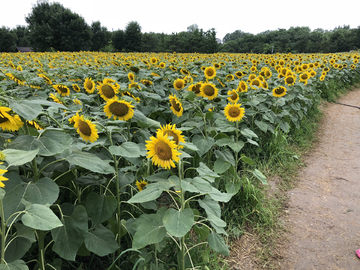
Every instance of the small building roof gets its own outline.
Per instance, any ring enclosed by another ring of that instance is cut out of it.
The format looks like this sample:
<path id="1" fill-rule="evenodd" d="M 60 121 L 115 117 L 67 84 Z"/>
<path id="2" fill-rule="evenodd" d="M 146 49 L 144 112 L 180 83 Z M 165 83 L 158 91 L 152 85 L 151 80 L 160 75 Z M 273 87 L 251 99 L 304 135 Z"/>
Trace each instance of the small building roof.
<path id="1" fill-rule="evenodd" d="M 17 52 L 33 52 L 33 49 L 30 47 L 16 47 Z"/>

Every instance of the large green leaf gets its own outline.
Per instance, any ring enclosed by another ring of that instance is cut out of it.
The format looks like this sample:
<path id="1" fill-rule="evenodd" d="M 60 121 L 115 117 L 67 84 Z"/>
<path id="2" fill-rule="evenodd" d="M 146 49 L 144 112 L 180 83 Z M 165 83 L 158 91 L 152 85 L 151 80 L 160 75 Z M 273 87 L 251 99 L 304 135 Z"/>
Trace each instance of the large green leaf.
<path id="1" fill-rule="evenodd" d="M 104 227 L 103 225 L 99 224 L 95 229 L 95 230 L 90 231 L 86 234 L 84 242 L 87 249 L 92 252 L 99 256 L 104 256 L 116 251 L 119 247 L 116 241 L 115 242 L 115 237 L 113 233 L 109 230 Z"/>
<path id="2" fill-rule="evenodd" d="M 21 218 L 23 224 L 31 228 L 38 230 L 45 230 L 43 231 L 51 230 L 55 228 L 63 226 L 63 225 L 56 215 L 50 210 L 47 206 L 38 204 L 31 204 L 30 206 L 25 209 L 25 212 Z"/>
<path id="3" fill-rule="evenodd" d="M 106 161 L 101 159 L 97 156 L 93 154 L 90 153 L 77 150 L 73 150 L 73 151 L 70 155 L 66 157 L 66 159 L 70 164 L 79 166 L 94 172 L 105 174 L 111 174 L 115 173 L 115 171 L 113 167 L 109 165 L 109 161 Z"/>
<path id="4" fill-rule="evenodd" d="M 215 161 L 214 166 L 214 172 L 220 174 L 221 174 L 227 171 L 231 166 L 231 164 L 229 162 L 225 161 L 222 159 L 219 158 Z"/>
<path id="5" fill-rule="evenodd" d="M 10 100 L 9 102 L 9 106 L 13 111 L 27 120 L 32 120 L 36 118 L 43 110 L 42 106 L 33 102 L 29 100 L 15 100 L 17 101 Z"/>
<path id="6" fill-rule="evenodd" d="M 26 151 L 13 149 L 7 149 L 3 150 L 3 152 L 5 155 L 5 160 L 8 164 L 8 167 L 13 166 L 18 166 L 22 165 L 31 161 L 35 158 L 39 151 L 39 149 L 34 150 L 30 151 Z"/>
<path id="7" fill-rule="evenodd" d="M 228 144 L 228 145 L 233 151 L 238 152 L 243 148 L 245 143 L 242 141 L 234 142 L 236 141 L 230 141 Z"/>
<path id="8" fill-rule="evenodd" d="M 201 156 L 208 152 L 214 144 L 215 140 L 211 137 L 204 138 L 204 137 L 197 135 L 195 135 L 192 140 L 192 142 L 199 150 L 197 151 L 199 154 Z"/>
<path id="9" fill-rule="evenodd" d="M 268 184 L 266 178 L 267 177 L 263 175 L 260 170 L 255 169 L 253 172 L 253 173 L 262 183 L 262 184 L 266 185 Z"/>
<path id="10" fill-rule="evenodd" d="M 117 204 L 116 198 L 113 196 L 108 196 L 100 195 L 94 192 L 92 192 L 87 196 L 86 203 L 86 209 L 88 213 L 88 214 L 91 218 L 93 226 L 94 227 L 108 219 L 114 212 L 116 210 Z"/>
<path id="11" fill-rule="evenodd" d="M 215 251 L 225 256 L 229 256 L 229 252 L 228 247 L 225 243 L 225 242 L 222 236 L 213 231 L 209 234 L 208 238 L 208 242 L 210 247 Z"/>
<path id="12" fill-rule="evenodd" d="M 151 244 L 155 244 L 161 242 L 164 238 L 166 234 L 166 230 L 164 227 L 162 220 L 164 213 L 161 208 L 156 214 L 144 214 L 139 217 L 135 222 L 136 232 L 133 239 L 132 246 L 135 249 L 140 249 L 146 246 Z"/>
<path id="13" fill-rule="evenodd" d="M 25 182 L 21 179 L 19 175 L 13 172 L 10 172 L 4 175 L 12 180 L 5 186 L 6 194 L 4 198 L 4 210 L 6 219 L 10 217 L 13 213 L 24 210 L 25 206 L 22 204 L 22 200 L 24 199 L 29 202 L 35 204 L 47 204 L 51 205 L 57 200 L 59 192 L 59 187 L 49 178 L 45 177 L 36 182 Z"/>
<path id="14" fill-rule="evenodd" d="M 199 177 L 194 177 L 196 178 L 186 178 L 181 181 L 181 188 L 185 191 L 200 193 L 207 193 L 212 191 L 212 187 L 210 183 L 207 181 Z"/>
<path id="15" fill-rule="evenodd" d="M 110 145 L 109 150 L 111 154 L 125 157 L 132 158 L 136 158 L 141 156 L 141 153 L 139 145 L 135 143 L 131 142 L 125 142 L 119 146 L 111 146 Z"/>
<path id="16" fill-rule="evenodd" d="M 235 160 L 232 152 L 228 149 L 225 149 L 221 151 L 217 150 L 214 151 L 215 156 L 219 159 L 221 159 L 225 161 L 230 163 L 231 165 L 235 166 Z"/>
<path id="17" fill-rule="evenodd" d="M 0 270 L 29 270 L 28 266 L 26 264 L 23 260 L 17 260 L 10 263 L 0 264 Z"/>
<path id="18" fill-rule="evenodd" d="M 86 235 L 88 231 L 88 218 L 87 213 L 84 206 L 78 205 L 70 216 L 63 216 L 63 226 L 52 230 L 51 232 L 54 242 L 53 249 L 58 255 L 64 259 L 74 261 L 78 250 L 83 243 Z"/>
<path id="19" fill-rule="evenodd" d="M 196 169 L 200 176 L 202 178 L 212 183 L 213 182 L 215 181 L 215 178 L 221 177 L 216 173 L 214 172 L 205 165 L 204 163 L 200 162 L 199 167 Z"/>
<path id="20" fill-rule="evenodd" d="M 257 125 L 260 129 L 261 130 L 264 132 L 267 132 L 268 127 L 267 123 L 263 122 L 264 121 L 255 120 L 256 127 Z"/>
<path id="21" fill-rule="evenodd" d="M 176 210 L 172 208 L 169 208 L 166 212 L 163 218 L 163 223 L 167 231 L 173 236 L 178 237 L 182 237 L 186 235 L 190 230 L 194 224 L 194 213 L 191 209 L 187 208 L 180 211 Z"/>
<path id="22" fill-rule="evenodd" d="M 162 181 L 164 182 L 160 182 L 149 184 L 144 189 L 133 196 L 128 202 L 131 203 L 142 203 L 154 200 L 158 198 L 162 193 L 164 190 L 168 190 L 171 187 L 175 185 L 169 181 Z"/>
<path id="23" fill-rule="evenodd" d="M 72 137 L 64 132 L 55 130 L 49 130 L 44 133 L 38 140 L 40 142 L 41 146 L 39 150 L 39 155 L 48 156 L 52 156 L 61 153 L 66 149 L 69 148 L 73 141 Z"/>
<path id="24" fill-rule="evenodd" d="M 32 243 L 29 239 L 21 237 L 15 237 L 10 239 L 10 243 L 7 243 L 8 245 L 5 252 L 5 258 L 6 262 L 10 263 L 17 260 L 21 259 L 26 253 L 29 249 L 31 247 Z"/>
<path id="25" fill-rule="evenodd" d="M 251 130 L 247 128 L 243 128 L 242 130 L 241 128 L 241 134 L 245 136 L 247 138 L 252 139 L 253 137 L 258 138 L 257 134 L 255 133 Z"/>

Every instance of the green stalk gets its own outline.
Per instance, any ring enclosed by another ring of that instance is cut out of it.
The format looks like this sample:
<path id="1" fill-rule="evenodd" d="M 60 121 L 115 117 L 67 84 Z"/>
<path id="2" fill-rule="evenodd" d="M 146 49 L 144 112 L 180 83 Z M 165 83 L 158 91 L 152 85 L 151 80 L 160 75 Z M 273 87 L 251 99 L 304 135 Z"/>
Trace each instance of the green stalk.
<path id="1" fill-rule="evenodd" d="M 117 208 L 117 215 L 116 219 L 117 225 L 117 242 L 119 247 L 118 252 L 118 265 L 120 269 L 120 258 L 121 248 L 120 250 L 121 244 L 120 232 L 121 228 L 121 221 L 120 217 L 121 211 L 120 190 L 119 185 L 120 185 L 119 181 L 118 168 L 118 162 L 115 155 L 113 155 L 114 163 L 115 167 L 116 187 Z"/>
<path id="2" fill-rule="evenodd" d="M 45 264 L 44 251 L 45 253 L 44 244 L 44 240 L 45 236 L 43 231 L 39 231 L 39 229 L 36 233 L 38 241 L 39 257 L 39 261 L 38 261 L 41 270 L 45 270 Z"/>
<path id="3" fill-rule="evenodd" d="M 6 234 L 6 227 L 4 213 L 3 205 L 3 201 L 1 200 L 0 199 L 1 223 L 1 259 L 0 264 L 4 264 L 5 262 L 5 252 Z"/>
<path id="4" fill-rule="evenodd" d="M 33 171 L 33 173 L 34 177 L 33 182 L 37 182 L 39 180 L 39 176 L 38 169 L 36 161 L 36 157 L 32 160 L 31 164 Z M 23 128 L 24 126 L 24 130 L 26 135 L 30 135 L 30 132 L 26 122 L 27 120 L 23 118 L 20 119 L 24 122 Z"/>
<path id="5" fill-rule="evenodd" d="M 185 195 L 183 190 L 181 187 L 181 182 L 184 176 L 183 173 L 184 173 L 182 160 L 180 159 L 178 166 L 178 172 L 180 188 L 180 196 L 181 206 L 180 211 L 183 211 L 185 208 Z M 181 237 L 180 240 L 180 256 L 178 264 L 178 269 L 181 270 L 185 270 L 185 237 Z"/>

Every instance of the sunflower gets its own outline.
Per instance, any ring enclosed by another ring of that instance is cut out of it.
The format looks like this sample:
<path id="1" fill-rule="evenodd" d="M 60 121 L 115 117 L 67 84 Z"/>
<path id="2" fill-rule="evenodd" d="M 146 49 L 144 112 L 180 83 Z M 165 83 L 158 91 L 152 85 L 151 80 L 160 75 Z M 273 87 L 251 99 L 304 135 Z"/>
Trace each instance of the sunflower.
<path id="1" fill-rule="evenodd" d="M 53 84 L 51 80 L 52 79 L 49 79 L 46 75 L 42 74 L 38 74 L 39 77 L 43 78 L 46 82 L 47 84 L 52 85 Z"/>
<path id="2" fill-rule="evenodd" d="M 163 62 L 162 61 L 159 65 L 160 68 L 164 69 L 166 66 L 167 65 Z"/>
<path id="3" fill-rule="evenodd" d="M 147 157 L 152 159 L 152 163 L 158 166 L 160 166 L 166 169 L 170 169 L 171 167 L 175 168 L 175 162 L 179 162 L 181 153 L 177 151 L 177 146 L 175 142 L 171 140 L 165 135 L 158 133 L 156 138 L 152 136 L 149 141 L 146 141 L 146 149 L 148 150 Z"/>
<path id="4" fill-rule="evenodd" d="M 182 116 L 183 112 L 183 108 L 181 103 L 177 98 L 175 95 L 170 95 L 169 98 L 171 106 L 170 108 L 175 115 L 179 117 Z"/>
<path id="5" fill-rule="evenodd" d="M 239 79 L 241 79 L 244 75 L 241 71 L 237 71 L 236 73 L 235 71 L 235 76 Z"/>
<path id="6" fill-rule="evenodd" d="M 12 80 L 20 85 L 24 85 L 26 81 L 24 80 L 22 80 L 15 76 L 14 74 L 10 73 L 6 73 L 5 75 L 9 77 L 10 80 Z"/>
<path id="7" fill-rule="evenodd" d="M 286 88 L 282 86 L 277 86 L 279 87 L 274 88 L 272 92 L 273 92 L 273 96 L 276 97 L 281 97 L 285 95 L 286 95 L 287 88 L 286 90 Z"/>
<path id="8" fill-rule="evenodd" d="M 129 102 L 122 100 L 113 99 L 109 99 L 104 107 L 104 113 L 105 111 L 107 117 L 110 118 L 113 116 L 114 120 L 115 120 L 119 119 L 120 120 L 126 121 L 130 119 L 134 116 L 134 109 L 133 111 L 134 106 Z"/>
<path id="9" fill-rule="evenodd" d="M 200 89 L 202 82 L 198 82 L 200 83 L 192 84 L 188 87 L 188 90 L 194 92 L 198 97 L 200 94 Z"/>
<path id="10" fill-rule="evenodd" d="M 212 100 L 218 95 L 218 90 L 214 84 L 210 83 L 203 83 L 200 88 L 200 95 L 205 98 L 209 98 L 207 99 Z"/>
<path id="11" fill-rule="evenodd" d="M 81 101 L 78 99 L 73 99 L 73 103 L 76 105 L 82 105 Z"/>
<path id="12" fill-rule="evenodd" d="M 74 129 L 75 127 L 77 132 L 82 138 L 82 139 L 86 141 L 94 142 L 99 138 L 96 127 L 90 120 L 85 120 L 83 115 L 79 116 L 77 112 L 74 118 L 73 117 L 74 125 Z"/>
<path id="13" fill-rule="evenodd" d="M 94 92 L 95 90 L 95 84 L 92 80 L 91 78 L 86 78 L 84 83 L 84 87 L 86 91 L 90 94 Z"/>
<path id="14" fill-rule="evenodd" d="M 301 73 L 299 77 L 300 78 L 299 80 L 300 82 L 304 82 L 305 86 L 307 84 L 308 80 L 310 77 L 310 76 L 306 71 L 305 73 Z"/>
<path id="15" fill-rule="evenodd" d="M 232 103 L 237 103 L 239 99 L 239 96 L 237 91 L 233 89 L 233 90 L 228 91 L 227 95 L 230 97 L 226 98 Z"/>
<path id="16" fill-rule="evenodd" d="M 183 75 L 187 76 L 190 75 L 190 72 L 184 68 L 183 67 L 180 71 Z"/>
<path id="17" fill-rule="evenodd" d="M 10 180 L 2 175 L 8 171 L 9 170 L 1 169 L 0 170 L 0 187 L 5 187 L 5 184 L 2 182 L 5 181 Z M 3 164 L 2 161 L 0 164 Z"/>
<path id="18" fill-rule="evenodd" d="M 245 109 L 240 107 L 242 105 L 237 103 L 234 104 L 228 103 L 226 107 L 224 109 L 224 113 L 228 121 L 233 122 L 239 121 L 244 117 L 245 113 Z"/>
<path id="19" fill-rule="evenodd" d="M 245 81 L 240 81 L 238 86 L 237 91 L 242 92 L 247 92 L 248 87 Z"/>
<path id="20" fill-rule="evenodd" d="M 134 82 L 135 78 L 135 76 L 131 71 L 130 74 L 129 72 L 127 76 L 130 82 Z"/>
<path id="21" fill-rule="evenodd" d="M 148 183 L 146 181 L 142 180 L 140 182 L 137 180 L 135 184 L 140 192 L 141 191 L 142 191 L 147 184 L 148 186 Z"/>
<path id="22" fill-rule="evenodd" d="M 177 68 L 173 66 L 168 67 L 173 71 L 175 71 L 173 72 L 177 71 Z"/>
<path id="23" fill-rule="evenodd" d="M 294 76 L 288 76 L 284 78 L 285 84 L 290 86 L 295 84 L 296 80 L 296 77 Z"/>
<path id="24" fill-rule="evenodd" d="M 70 95 L 70 91 L 68 87 L 64 85 L 58 84 L 57 85 L 53 85 L 53 86 L 61 96 L 68 96 Z"/>
<path id="25" fill-rule="evenodd" d="M 185 80 L 181 79 L 179 79 L 179 78 L 175 80 L 173 84 L 173 85 L 176 90 L 180 90 L 184 88 L 185 86 Z"/>
<path id="26" fill-rule="evenodd" d="M 250 86 L 252 89 L 257 89 L 260 87 L 261 87 L 261 81 L 257 78 L 256 78 L 252 80 L 251 79 Z"/>
<path id="27" fill-rule="evenodd" d="M 11 109 L 7 107 L 0 107 L 0 128 L 4 129 L 2 130 L 16 131 L 20 129 L 23 125 L 23 123 L 18 115 L 13 116 L 8 113 Z"/>
<path id="28" fill-rule="evenodd" d="M 55 102 L 63 105 L 65 104 L 59 99 L 61 97 L 56 94 L 55 95 L 51 93 L 50 95 L 49 93 L 49 97 Z"/>
<path id="29" fill-rule="evenodd" d="M 320 81 L 324 81 L 326 76 L 327 75 L 321 75 L 319 79 Z"/>
<path id="30" fill-rule="evenodd" d="M 81 89 L 80 88 L 78 84 L 72 84 L 72 87 L 74 91 L 79 92 L 80 92 Z"/>
<path id="31" fill-rule="evenodd" d="M 139 86 L 137 82 L 132 82 L 134 83 L 130 83 L 128 87 L 128 89 L 136 89 L 140 90 L 141 88 L 140 84 Z"/>
<path id="32" fill-rule="evenodd" d="M 36 129 L 37 130 L 43 130 L 43 129 L 37 122 L 33 121 L 26 121 L 27 125 L 30 127 L 32 127 Z"/>
<path id="33" fill-rule="evenodd" d="M 23 71 L 23 69 L 21 65 L 18 65 L 16 69 L 18 70 L 16 71 Z"/>
<path id="34" fill-rule="evenodd" d="M 216 69 L 214 67 L 210 66 L 211 67 L 206 67 L 204 71 L 205 77 L 208 79 L 213 79 L 216 75 Z"/>
<path id="35" fill-rule="evenodd" d="M 158 59 L 154 57 L 153 56 L 150 60 L 151 65 L 152 64 L 156 64 L 158 61 Z"/>
<path id="36" fill-rule="evenodd" d="M 184 137 L 185 136 L 181 135 L 182 131 L 176 129 L 176 125 L 167 124 L 166 126 L 160 126 L 160 129 L 157 130 L 157 137 L 159 133 L 162 133 L 162 135 L 166 135 L 173 138 L 171 140 L 175 141 L 176 144 L 178 149 L 183 148 L 183 146 L 178 144 L 181 143 L 179 142 L 185 143 Z"/>
<path id="37" fill-rule="evenodd" d="M 123 92 L 121 92 L 122 96 L 127 96 L 132 98 L 138 103 L 140 102 L 140 98 L 139 97 L 135 97 L 131 92 L 127 91 Z"/>
<path id="38" fill-rule="evenodd" d="M 234 80 L 234 75 L 230 74 L 229 73 L 226 77 L 227 82 L 228 81 L 230 81 Z"/>
<path id="39" fill-rule="evenodd" d="M 145 79 L 143 79 L 139 82 L 145 85 L 146 86 L 154 85 L 153 84 L 153 82 L 149 80 Z"/>
<path id="40" fill-rule="evenodd" d="M 101 84 L 97 86 L 97 88 L 101 97 L 106 101 L 115 97 L 118 92 L 118 91 L 112 84 L 106 83 L 108 84 L 100 83 Z"/>

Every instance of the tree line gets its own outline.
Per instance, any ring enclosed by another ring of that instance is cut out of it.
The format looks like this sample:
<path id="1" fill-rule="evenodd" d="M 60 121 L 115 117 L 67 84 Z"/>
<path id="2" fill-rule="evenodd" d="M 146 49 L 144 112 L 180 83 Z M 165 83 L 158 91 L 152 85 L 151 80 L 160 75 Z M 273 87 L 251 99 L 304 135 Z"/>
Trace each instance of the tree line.
<path id="1" fill-rule="evenodd" d="M 207 53 L 225 52 L 236 53 L 284 53 L 288 52 L 299 53 L 329 53 L 355 50 L 360 48 L 360 27 L 351 30 L 349 26 L 338 27 L 331 31 L 320 29 L 310 31 L 310 27 L 292 27 L 288 30 L 280 29 L 273 31 L 267 31 L 257 34 L 246 33 L 239 30 L 225 35 L 222 45 L 216 37 L 216 32 L 214 28 L 207 31 L 198 28 L 196 24 L 189 26 L 186 31 L 171 34 L 157 33 L 142 33 L 140 24 L 135 21 L 129 22 L 123 30 L 110 31 L 98 21 L 94 22 L 89 26 L 81 16 L 64 7 L 59 3 L 40 2 L 32 8 L 32 12 L 26 17 L 27 26 L 18 26 L 12 29 L 3 26 L 0 30 L 0 52 L 15 52 L 17 47 L 31 47 L 36 51 L 95 51 L 118 52 L 152 52 Z"/>

